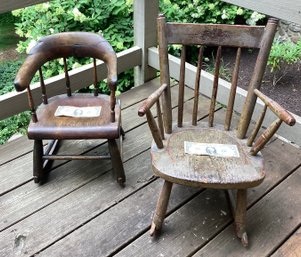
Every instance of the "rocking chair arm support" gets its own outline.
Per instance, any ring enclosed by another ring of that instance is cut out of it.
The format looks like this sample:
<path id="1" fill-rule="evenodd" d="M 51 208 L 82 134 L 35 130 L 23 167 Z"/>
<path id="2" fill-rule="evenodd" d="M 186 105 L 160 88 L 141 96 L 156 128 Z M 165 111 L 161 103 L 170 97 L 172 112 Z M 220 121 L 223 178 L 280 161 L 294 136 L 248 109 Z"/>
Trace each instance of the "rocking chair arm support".
<path id="1" fill-rule="evenodd" d="M 271 99 L 265 95 L 260 91 L 257 89 L 255 89 L 254 92 L 269 108 L 279 119 L 283 121 L 290 126 L 292 126 L 294 125 L 296 121 L 294 117 L 281 106 L 276 102 Z"/>
<path id="2" fill-rule="evenodd" d="M 149 109 L 156 103 L 161 95 L 167 87 L 168 85 L 164 83 L 144 101 L 142 105 L 139 109 L 138 111 L 138 115 L 142 117 L 143 116 L 144 116 Z"/>

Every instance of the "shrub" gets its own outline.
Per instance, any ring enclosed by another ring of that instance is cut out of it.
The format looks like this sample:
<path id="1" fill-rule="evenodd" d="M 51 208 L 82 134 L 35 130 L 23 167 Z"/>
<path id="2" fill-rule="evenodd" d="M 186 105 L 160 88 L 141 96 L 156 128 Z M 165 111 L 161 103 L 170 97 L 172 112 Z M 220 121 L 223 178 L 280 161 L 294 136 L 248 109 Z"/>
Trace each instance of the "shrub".
<path id="1" fill-rule="evenodd" d="M 268 65 L 270 66 L 270 69 L 273 74 L 273 82 L 272 82 L 274 86 L 286 75 L 290 66 L 291 65 L 300 62 L 301 58 L 301 39 L 299 39 L 299 40 L 295 45 L 294 43 L 290 41 L 286 41 L 282 42 L 278 40 L 275 40 L 272 46 L 270 54 L 268 61 Z"/>
<path id="2" fill-rule="evenodd" d="M 0 62 L 0 79 L 1 83 L 0 90 L 0 95 L 10 92 L 14 90 L 14 87 L 13 82 L 17 72 L 23 61 L 23 59 L 19 59 L 21 60 L 14 61 Z"/>
<path id="3" fill-rule="evenodd" d="M 22 53 L 28 51 L 33 44 L 42 37 L 46 35 L 67 31 L 90 31 L 102 34 L 112 45 L 116 52 L 129 48 L 133 45 L 133 11 L 132 6 L 133 0 L 112 0 L 108 1 L 104 0 L 78 0 L 74 1 L 68 0 L 54 0 L 49 2 L 13 11 L 14 19 L 10 14 L 4 15 L 2 19 L 10 20 L 16 19 L 16 33 L 25 40 L 19 42 L 18 47 L 18 51 Z M 232 24 L 237 23 L 253 23 L 263 16 L 243 9 L 239 7 L 233 6 L 220 1 L 210 0 L 194 0 L 180 1 L 160 0 L 160 6 L 161 10 L 166 16 L 168 20 L 187 22 L 228 23 Z M 21 128 L 28 125 L 29 113 L 26 112 L 7 119 L 0 122 L 1 131 L 0 138 L 0 143 L 2 143 L 14 133 L 25 131 Z M 0 72 L 1 80 L 4 86 L 0 89 L 0 95 L 13 89 L 12 83 L 19 63 L 8 63 L 4 72 L 0 64 Z M 123 92 L 133 86 L 133 71 L 129 70 L 119 75 L 119 80 L 118 91 Z M 45 77 L 50 77 L 62 72 L 62 68 L 57 61 L 49 65 L 44 73 Z M 88 61 L 83 61 L 79 63 L 75 60 L 69 60 L 68 65 L 69 68 L 86 63 Z M 105 83 L 101 81 L 100 88 L 104 94 L 108 92 Z M 84 89 L 81 91 L 86 91 L 90 89 Z"/>
<path id="4" fill-rule="evenodd" d="M 109 1 L 101 0 L 96 0 L 92 1 L 86 0 L 79 0 L 75 1 L 67 0 L 53 0 L 53 1 L 14 11 L 13 14 L 21 20 L 16 25 L 16 33 L 21 37 L 25 37 L 24 41 L 19 42 L 17 51 L 22 52 L 28 52 L 31 47 L 42 37 L 50 34 L 68 31 L 88 31 L 100 33 L 106 38 L 117 52 L 124 50 L 131 47 L 133 43 L 132 6 L 132 0 L 113 0 Z M 123 81 L 119 85 L 117 90 L 122 92 L 133 86 L 133 78 L 129 76 L 129 72 L 119 76 L 119 81 Z M 50 77 L 56 75 L 62 71 L 58 62 L 52 62 L 47 68 L 45 76 Z M 100 83 L 100 90 L 105 93 L 108 91 L 104 83 Z M 68 67 L 72 68 L 76 61 L 74 59 L 68 62 Z M 92 60 L 85 60 L 78 64 L 84 64 Z"/>
<path id="5" fill-rule="evenodd" d="M 0 144 L 2 144 L 6 142 L 11 136 L 17 133 L 25 134 L 27 126 L 28 126 L 30 118 L 30 113 L 31 112 L 28 111 L 21 113 L 8 118 L 0 121 Z"/>
<path id="6" fill-rule="evenodd" d="M 266 16 L 259 14 L 256 12 L 249 11 L 237 6 L 233 5 L 217 0 L 190 0 L 182 1 L 160 0 L 160 6 L 161 12 L 165 14 L 168 20 L 183 22 L 202 23 L 213 23 L 242 24 L 246 24 L 246 23 L 251 25 L 256 24 L 260 20 Z"/>

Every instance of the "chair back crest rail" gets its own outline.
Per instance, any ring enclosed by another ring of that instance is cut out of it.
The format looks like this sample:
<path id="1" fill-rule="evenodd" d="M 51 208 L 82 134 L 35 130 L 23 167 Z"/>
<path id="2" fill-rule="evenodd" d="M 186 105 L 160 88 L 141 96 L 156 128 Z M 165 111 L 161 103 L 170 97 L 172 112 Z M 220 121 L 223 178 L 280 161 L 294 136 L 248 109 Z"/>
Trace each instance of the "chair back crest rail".
<path id="1" fill-rule="evenodd" d="M 176 123 L 178 127 L 182 127 L 183 123 L 185 84 L 185 69 L 188 48 L 192 45 L 198 46 L 197 72 L 195 80 L 193 109 L 191 119 L 191 125 L 196 126 L 197 121 L 199 98 L 199 90 L 202 85 L 200 81 L 204 56 L 204 50 L 206 46 L 212 46 L 216 48 L 214 68 L 214 75 L 211 100 L 208 114 L 208 127 L 214 126 L 214 118 L 218 87 L 219 74 L 222 56 L 223 47 L 232 47 L 236 48 L 236 55 L 232 73 L 231 85 L 224 123 L 224 128 L 226 131 L 230 130 L 236 92 L 238 84 L 240 60 L 243 48 L 247 48 L 258 49 L 258 54 L 253 73 L 252 78 L 249 84 L 248 93 L 239 122 L 237 132 L 237 138 L 244 138 L 247 132 L 252 116 L 257 97 L 266 103 L 251 135 L 248 139 L 248 145 L 252 147 L 250 151 L 251 155 L 256 155 L 264 146 L 277 130 L 283 121 L 291 126 L 296 122 L 293 116 L 280 106 L 260 92 L 259 90 L 264 73 L 273 39 L 277 27 L 278 19 L 270 18 L 266 26 L 249 26 L 239 25 L 171 23 L 166 22 L 164 15 L 159 15 L 157 22 L 159 51 L 160 57 L 160 77 L 162 86 L 149 97 L 143 104 L 137 113 L 141 116 L 146 115 L 154 140 L 158 148 L 163 148 L 164 133 L 168 134 L 172 134 L 172 113 L 170 83 L 170 79 L 168 61 L 168 45 L 173 44 L 182 45 L 180 61 L 178 105 L 178 111 Z M 257 135 L 261 127 L 267 108 L 274 112 L 277 118 L 256 140 Z M 157 124 L 150 109 L 156 102 L 157 112 Z"/>
<path id="2" fill-rule="evenodd" d="M 110 44 L 101 36 L 94 33 L 84 32 L 66 32 L 53 35 L 47 36 L 38 41 L 36 45 L 30 50 L 29 54 L 18 72 L 14 83 L 17 91 L 22 91 L 27 89 L 29 106 L 32 113 L 32 121 L 37 123 L 38 119 L 35 110 L 36 109 L 30 89 L 30 84 L 37 71 L 39 73 L 42 98 L 43 104 L 48 104 L 48 100 L 46 87 L 43 76 L 42 67 L 46 62 L 61 58 L 63 58 L 63 62 L 66 87 L 66 94 L 70 97 L 72 94 L 72 90 L 67 65 L 67 57 L 74 57 L 78 58 L 85 57 L 89 57 L 93 59 L 93 74 L 94 96 L 98 96 L 98 92 L 97 81 L 98 83 L 97 72 L 96 59 L 103 60 L 106 64 L 108 71 L 107 83 L 110 90 L 111 120 L 113 123 L 115 120 L 115 110 L 114 110 L 116 102 L 115 93 L 117 85 L 117 73 L 116 75 L 117 59 L 116 55 Z"/>

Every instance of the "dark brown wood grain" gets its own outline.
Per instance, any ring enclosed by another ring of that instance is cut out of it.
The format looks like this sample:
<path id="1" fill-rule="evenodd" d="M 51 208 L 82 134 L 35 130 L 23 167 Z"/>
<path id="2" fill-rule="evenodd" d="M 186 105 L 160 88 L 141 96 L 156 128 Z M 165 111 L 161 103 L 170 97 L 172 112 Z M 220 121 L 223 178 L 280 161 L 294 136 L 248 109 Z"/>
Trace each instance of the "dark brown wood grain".
<path id="1" fill-rule="evenodd" d="M 117 84 L 117 57 L 111 45 L 101 36 L 95 33 L 79 32 L 68 32 L 55 34 L 41 38 L 37 44 L 33 47 L 18 72 L 14 83 L 17 90 L 22 91 L 27 88 L 30 111 L 32 111 L 32 120 L 28 128 L 28 138 L 35 140 L 34 149 L 34 165 L 33 170 L 35 182 L 40 182 L 44 175 L 46 167 L 40 160 L 51 160 L 55 159 L 55 154 L 43 156 L 42 140 L 83 139 L 109 139 L 109 143 L 110 153 L 118 155 L 111 158 L 114 163 L 114 170 L 117 175 L 117 180 L 121 185 L 125 180 L 120 153 L 116 146 L 115 139 L 120 138 L 121 126 L 121 106 L 117 104 L 115 95 Z M 72 92 L 69 74 L 67 64 L 67 57 L 78 57 L 76 58 L 88 57 L 93 58 L 93 71 L 94 95 L 77 93 L 72 96 Z M 47 99 L 46 88 L 43 78 L 42 67 L 46 62 L 54 60 L 59 58 L 63 58 L 63 63 L 67 94 L 55 96 Z M 99 116 L 91 118 L 83 117 L 54 116 L 58 106 L 71 106 L 80 107 L 97 106 L 101 107 L 101 112 Z M 103 61 L 107 67 L 107 82 L 110 92 L 110 96 L 102 95 L 98 95 L 97 85 L 98 81 L 97 77 L 96 58 Z M 37 70 L 39 71 L 43 103 L 37 107 L 34 104 L 30 89 L 30 83 Z M 95 159 L 95 156 L 73 156 L 71 154 L 56 157 L 58 160 L 75 159 Z"/>

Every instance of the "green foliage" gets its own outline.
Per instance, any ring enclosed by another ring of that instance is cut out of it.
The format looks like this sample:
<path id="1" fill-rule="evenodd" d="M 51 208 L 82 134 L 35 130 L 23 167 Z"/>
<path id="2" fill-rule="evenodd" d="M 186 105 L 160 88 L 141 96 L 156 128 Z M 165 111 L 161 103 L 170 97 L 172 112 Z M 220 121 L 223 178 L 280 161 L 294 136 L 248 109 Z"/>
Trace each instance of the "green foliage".
<path id="1" fill-rule="evenodd" d="M 239 23 L 256 24 L 257 21 L 265 17 L 266 16 L 254 12 L 243 9 L 237 6 L 231 5 L 219 0 L 190 0 L 182 1 L 160 0 L 160 6 L 161 12 L 165 14 L 168 20 L 175 21 L 183 22 L 202 23 L 220 23 L 235 24 Z"/>
<path id="2" fill-rule="evenodd" d="M 28 126 L 30 118 L 30 114 L 28 110 L 25 112 L 21 113 L 8 118 L 0 121 L 0 144 L 2 144 L 6 142 L 13 134 L 18 133 L 25 134 L 27 126 Z"/>
<path id="3" fill-rule="evenodd" d="M 14 89 L 13 81 L 14 81 L 16 74 L 23 61 L 24 60 L 17 60 L 19 61 L 14 61 L 0 62 L 0 83 L 1 81 L 0 88 L 0 95 L 13 91 Z"/>
<path id="4" fill-rule="evenodd" d="M 110 42 L 116 52 L 122 51 L 131 47 L 133 43 L 133 21 L 132 17 L 133 13 L 132 4 L 132 0 L 113 0 L 109 1 L 103 0 L 77 0 L 73 1 L 67 0 L 53 0 L 53 1 L 13 11 L 14 15 L 19 18 L 20 22 L 16 24 L 16 33 L 20 36 L 26 39 L 18 43 L 18 52 L 29 52 L 30 48 L 35 45 L 40 38 L 47 35 L 67 31 L 88 31 L 100 33 Z M 129 73 L 119 74 L 119 82 L 118 91 L 124 91 L 133 86 L 133 78 L 128 75 Z M 59 61 L 49 63 L 44 73 L 47 78 L 58 74 L 63 71 Z M 70 68 L 91 62 L 91 60 L 78 60 L 72 59 L 68 61 L 68 67 Z M 100 83 L 100 88 L 104 93 L 108 91 L 104 83 Z"/>
<path id="5" fill-rule="evenodd" d="M 293 64 L 301 60 L 301 40 L 299 40 L 295 45 L 293 42 L 289 41 L 281 42 L 277 40 L 273 43 L 271 50 L 268 62 L 271 68 L 271 72 L 281 69 L 282 66 L 286 64 Z"/>
<path id="6" fill-rule="evenodd" d="M 7 12 L 7 13 L 0 14 L 0 23 L 1 25 L 6 24 L 14 24 L 12 23 L 16 22 L 16 18 L 13 16 L 11 12 Z"/>
<path id="7" fill-rule="evenodd" d="M 0 121 L 0 144 L 5 143 L 12 135 L 16 133 L 20 133 L 24 134 L 30 119 L 30 115 L 29 112 L 25 112 L 19 114 Z M 2 95 L 12 91 L 14 88 L 13 83 L 16 73 L 23 61 L 23 60 L 16 61 L 0 62 L 0 82 L 1 80 L 0 89 L 0 95 Z"/>
<path id="8" fill-rule="evenodd" d="M 16 20 L 14 16 L 13 17 L 11 13 L 3 13 L 5 14 L 0 14 L 0 51 L 3 50 L 10 48 L 15 47 L 19 40 L 17 36 L 14 32 L 14 23 Z"/>
<path id="9" fill-rule="evenodd" d="M 278 40 L 274 41 L 271 50 L 268 61 L 268 64 L 273 74 L 273 85 L 275 86 L 287 73 L 287 71 L 290 65 L 300 62 L 301 58 L 301 39 L 299 39 L 299 40 L 295 45 L 294 43 L 290 41 L 286 41 L 282 42 Z"/>

